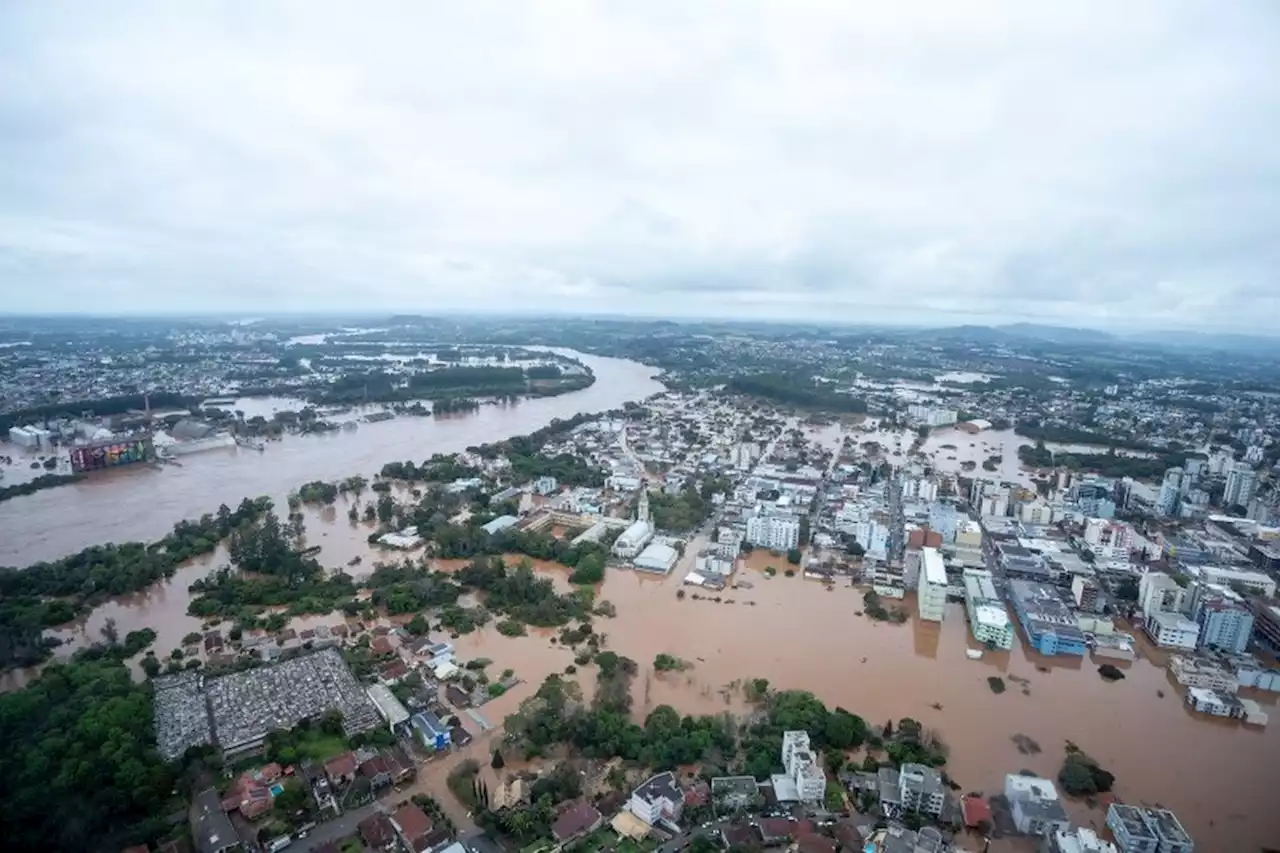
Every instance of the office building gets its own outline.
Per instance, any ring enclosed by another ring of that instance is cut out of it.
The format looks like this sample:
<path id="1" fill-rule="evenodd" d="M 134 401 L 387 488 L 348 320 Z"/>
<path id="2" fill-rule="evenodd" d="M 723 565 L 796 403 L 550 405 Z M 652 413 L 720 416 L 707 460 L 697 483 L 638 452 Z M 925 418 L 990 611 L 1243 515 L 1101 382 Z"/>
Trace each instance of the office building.
<path id="1" fill-rule="evenodd" d="M 1093 578 L 1082 575 L 1075 575 L 1072 580 L 1072 597 L 1079 609 L 1089 613 L 1096 613 L 1099 609 L 1100 600 L 1099 595 L 1100 591 L 1097 583 Z"/>
<path id="2" fill-rule="evenodd" d="M 1024 580 L 1012 580 L 1010 584 L 1010 593 L 1016 614 L 1028 642 L 1037 652 L 1047 655 L 1067 654 L 1083 656 L 1087 651 L 1084 634 L 1079 628 L 1074 614 L 1056 588 L 1042 583 Z"/>
<path id="3" fill-rule="evenodd" d="M 966 569 L 963 574 L 966 609 L 972 634 L 977 641 L 998 649 L 1009 649 L 1013 646 L 1014 629 L 1003 602 L 998 599 L 989 570 Z"/>
<path id="4" fill-rule="evenodd" d="M 1276 580 L 1264 573 L 1250 570 L 1235 569 L 1212 565 L 1190 565 L 1185 567 L 1187 574 L 1199 581 L 1234 588 L 1241 588 L 1252 594 L 1267 598 L 1274 598 L 1277 588 Z"/>
<path id="5" fill-rule="evenodd" d="M 1111 830 L 1122 853 L 1194 853 L 1194 843 L 1173 813 L 1166 809 L 1136 807 L 1113 802 L 1108 809 L 1106 823 Z"/>
<path id="6" fill-rule="evenodd" d="M 1108 558 L 1115 556 L 1126 557 L 1133 546 L 1134 536 L 1132 528 L 1127 524 L 1103 518 L 1088 518 L 1085 524 L 1083 540 L 1097 557 Z"/>
<path id="7" fill-rule="evenodd" d="M 921 569 L 917 596 L 920 619 L 940 622 L 945 617 L 947 578 L 941 552 L 934 548 L 922 548 L 921 553 Z"/>
<path id="8" fill-rule="evenodd" d="M 958 411 L 924 405 L 916 404 L 908 407 L 908 417 L 912 422 L 929 427 L 935 427 L 953 424 L 958 420 Z"/>

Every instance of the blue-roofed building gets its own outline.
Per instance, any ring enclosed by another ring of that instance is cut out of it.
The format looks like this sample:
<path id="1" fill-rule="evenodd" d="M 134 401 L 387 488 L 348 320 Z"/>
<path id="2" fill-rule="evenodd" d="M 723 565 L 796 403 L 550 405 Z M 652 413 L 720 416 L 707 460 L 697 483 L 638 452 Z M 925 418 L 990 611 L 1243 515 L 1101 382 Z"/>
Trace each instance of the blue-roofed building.
<path id="1" fill-rule="evenodd" d="M 451 742 L 450 728 L 434 714 L 430 712 L 421 712 L 414 715 L 411 719 L 411 724 L 415 732 L 424 746 L 428 749 L 439 751 L 448 748 Z"/>
<path id="2" fill-rule="evenodd" d="M 1079 628 L 1074 613 L 1058 589 L 1049 585 L 1025 580 L 1011 580 L 1009 586 L 1014 609 L 1029 645 L 1041 654 L 1050 656 L 1065 654 L 1083 656 L 1088 651 L 1083 632 Z"/>

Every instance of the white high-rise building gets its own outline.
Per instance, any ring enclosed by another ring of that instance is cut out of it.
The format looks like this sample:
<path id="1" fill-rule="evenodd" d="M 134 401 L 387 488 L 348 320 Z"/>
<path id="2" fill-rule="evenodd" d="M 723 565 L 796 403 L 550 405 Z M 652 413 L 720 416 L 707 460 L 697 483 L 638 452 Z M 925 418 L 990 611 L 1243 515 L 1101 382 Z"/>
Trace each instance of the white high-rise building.
<path id="1" fill-rule="evenodd" d="M 758 514 L 746 522 L 746 540 L 753 545 L 780 551 L 785 551 L 799 546 L 800 523 L 792 517 L 764 516 Z"/>
<path id="2" fill-rule="evenodd" d="M 826 788 L 826 778 L 824 772 L 818 765 L 815 754 L 811 747 L 808 733 L 804 731 L 785 731 L 783 735 L 782 750 L 782 762 L 787 775 L 795 784 L 802 802 L 815 802 L 823 799 Z"/>
<path id="3" fill-rule="evenodd" d="M 1133 546 L 1134 536 L 1132 528 L 1123 522 L 1099 518 L 1091 518 L 1086 520 L 1084 532 L 1084 541 L 1097 556 L 1108 557 L 1115 555 L 1127 555 Z"/>
<path id="4" fill-rule="evenodd" d="M 931 427 L 942 426 L 955 423 L 958 419 L 958 411 L 921 404 L 915 404 L 908 407 L 908 418 L 914 422 Z"/>
<path id="5" fill-rule="evenodd" d="M 1235 462 L 1228 468 L 1225 488 L 1221 504 L 1225 507 L 1241 506 L 1247 507 L 1252 499 L 1256 489 L 1257 477 L 1251 466 L 1245 462 Z"/>
<path id="6" fill-rule="evenodd" d="M 937 548 L 921 548 L 921 569 L 917 594 L 918 611 L 921 619 L 931 621 L 942 621 L 945 615 L 947 588 L 947 577 L 942 556 Z"/>

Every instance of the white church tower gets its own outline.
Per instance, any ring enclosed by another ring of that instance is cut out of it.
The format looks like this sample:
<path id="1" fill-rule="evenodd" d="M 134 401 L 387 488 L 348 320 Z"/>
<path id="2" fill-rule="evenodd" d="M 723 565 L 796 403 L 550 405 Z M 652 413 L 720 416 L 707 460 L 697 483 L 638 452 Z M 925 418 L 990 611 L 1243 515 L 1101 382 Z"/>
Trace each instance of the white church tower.
<path id="1" fill-rule="evenodd" d="M 650 519 L 649 500 L 647 487 L 642 486 L 641 494 L 639 500 L 636 520 L 648 523 Z"/>

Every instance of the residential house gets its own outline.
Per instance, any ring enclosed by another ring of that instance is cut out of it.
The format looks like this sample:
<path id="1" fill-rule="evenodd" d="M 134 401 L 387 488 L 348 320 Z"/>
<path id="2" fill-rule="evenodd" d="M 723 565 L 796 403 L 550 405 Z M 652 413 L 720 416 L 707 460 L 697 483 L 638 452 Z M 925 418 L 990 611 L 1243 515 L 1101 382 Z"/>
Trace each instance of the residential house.
<path id="1" fill-rule="evenodd" d="M 417 806 L 409 803 L 402 806 L 391 815 L 390 821 L 404 847 L 411 853 L 423 853 L 432 846 L 433 821 Z"/>
<path id="2" fill-rule="evenodd" d="M 389 818 L 384 814 L 378 812 L 358 823 L 358 830 L 360 837 L 366 848 L 375 851 L 393 851 L 397 846 L 396 831 Z"/>
<path id="3" fill-rule="evenodd" d="M 1004 794 L 1011 806 L 1012 816 L 1018 831 L 1024 834 L 1041 837 L 1069 827 L 1069 823 L 1063 804 L 1053 783 L 1043 778 L 1010 773 L 1006 778 Z"/>
<path id="4" fill-rule="evenodd" d="M 794 831 L 793 822 L 785 818 L 764 818 L 759 821 L 758 827 L 761 841 L 767 846 L 779 846 L 789 843 L 793 837 Z"/>
<path id="5" fill-rule="evenodd" d="M 188 813 L 192 836 L 198 853 L 225 853 L 242 849 L 241 840 L 230 820 L 224 811 L 216 790 L 211 787 L 198 794 L 193 800 Z"/>
<path id="6" fill-rule="evenodd" d="M 393 778 L 391 765 L 385 757 L 380 754 L 374 754 L 363 761 L 359 766 L 358 771 L 359 775 L 369 780 L 371 787 L 375 790 L 391 786 Z"/>
<path id="7" fill-rule="evenodd" d="M 472 704 L 470 695 L 458 685 L 452 684 L 447 684 L 445 690 L 446 697 L 450 704 L 460 709 L 468 708 Z"/>
<path id="8" fill-rule="evenodd" d="M 651 777 L 633 791 L 627 806 L 628 810 L 646 823 L 653 825 L 665 820 L 670 821 L 678 820 L 683 809 L 683 796 L 673 773 L 668 771 Z"/>
<path id="9" fill-rule="evenodd" d="M 411 723 L 421 742 L 425 748 L 437 751 L 447 749 L 451 742 L 451 733 L 449 727 L 442 722 L 433 712 L 421 712 L 412 716 Z"/>
<path id="10" fill-rule="evenodd" d="M 460 725 L 450 727 L 450 740 L 453 745 L 460 748 L 466 746 L 472 742 L 473 736 L 464 728 Z"/>
<path id="11" fill-rule="evenodd" d="M 335 786 L 347 785 L 354 781 L 358 765 L 355 753 L 347 751 L 325 762 L 325 772 L 331 784 Z"/>
<path id="12" fill-rule="evenodd" d="M 603 821 L 603 817 L 595 807 L 586 801 L 579 801 L 566 808 L 555 821 L 552 826 L 552 835 L 559 844 L 564 844 L 569 841 L 587 834 L 598 828 Z"/>

